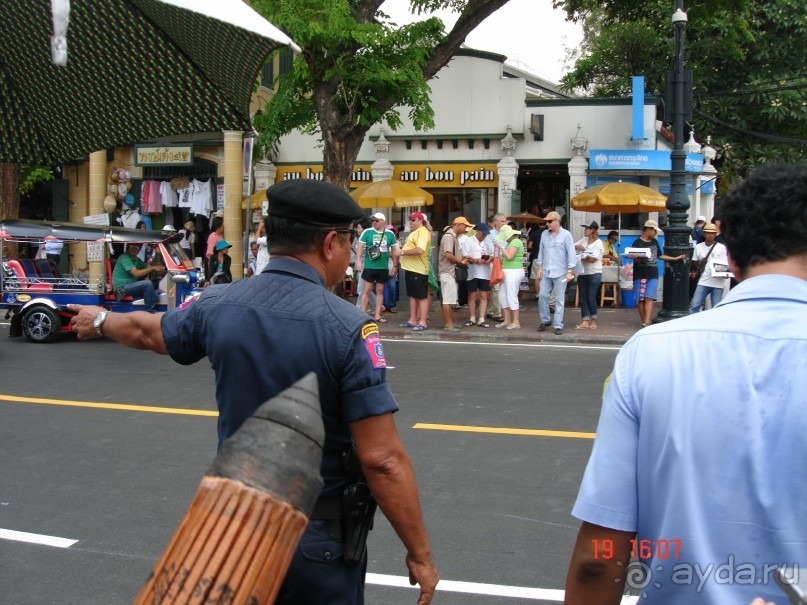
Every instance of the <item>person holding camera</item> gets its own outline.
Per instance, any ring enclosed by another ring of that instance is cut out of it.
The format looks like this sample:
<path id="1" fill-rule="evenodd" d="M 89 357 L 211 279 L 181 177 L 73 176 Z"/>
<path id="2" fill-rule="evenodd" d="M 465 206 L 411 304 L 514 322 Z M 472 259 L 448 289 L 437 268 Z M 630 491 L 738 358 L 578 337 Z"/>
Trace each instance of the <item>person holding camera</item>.
<path id="1" fill-rule="evenodd" d="M 361 295 L 360 309 L 366 310 L 371 290 L 375 293 L 375 298 L 373 318 L 380 323 L 387 323 L 386 319 L 381 316 L 381 308 L 383 303 L 385 283 L 392 277 L 396 277 L 398 268 L 397 263 L 393 263 L 392 270 L 389 269 L 390 259 L 394 249 L 397 245 L 397 241 L 393 233 L 386 229 L 386 216 L 380 211 L 371 216 L 372 228 L 364 229 L 359 239 L 356 251 L 356 272 L 361 275 L 364 285 Z"/>

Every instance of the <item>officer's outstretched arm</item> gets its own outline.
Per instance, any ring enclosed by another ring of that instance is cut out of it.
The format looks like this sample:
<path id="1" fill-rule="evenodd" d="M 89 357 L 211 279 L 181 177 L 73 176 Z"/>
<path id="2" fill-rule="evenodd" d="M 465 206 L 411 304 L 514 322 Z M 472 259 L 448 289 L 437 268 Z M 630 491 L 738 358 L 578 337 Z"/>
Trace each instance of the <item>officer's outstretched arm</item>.
<path id="1" fill-rule="evenodd" d="M 379 506 L 408 550 L 406 559 L 411 584 L 418 584 L 421 589 L 418 605 L 428 605 L 431 601 L 439 576 L 432 559 L 429 541 L 421 513 L 418 490 L 411 461 L 400 438 L 391 413 L 371 417 L 350 424 L 358 456 L 366 478 Z"/>
<path id="2" fill-rule="evenodd" d="M 104 336 L 132 348 L 150 350 L 160 354 L 168 354 L 162 335 L 161 326 L 161 320 L 163 313 L 149 313 L 141 311 L 126 313 L 107 313 L 101 326 L 101 335 L 96 330 L 94 322 L 99 313 L 107 311 L 103 307 L 87 306 L 71 304 L 67 307 L 77 314 L 71 321 L 71 328 L 80 340 L 88 340 Z"/>

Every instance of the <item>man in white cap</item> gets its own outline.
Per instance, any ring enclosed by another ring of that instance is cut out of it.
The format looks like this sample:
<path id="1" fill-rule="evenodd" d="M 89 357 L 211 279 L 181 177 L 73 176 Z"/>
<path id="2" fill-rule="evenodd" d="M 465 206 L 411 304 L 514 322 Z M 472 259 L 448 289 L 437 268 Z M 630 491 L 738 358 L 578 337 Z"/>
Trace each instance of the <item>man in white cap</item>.
<path id="1" fill-rule="evenodd" d="M 633 242 L 632 248 L 646 248 L 650 251 L 645 255 L 633 253 L 628 256 L 634 260 L 634 291 L 637 301 L 637 307 L 640 317 L 641 327 L 645 327 L 650 324 L 654 305 L 657 299 L 658 281 L 659 276 L 658 265 L 659 260 L 672 262 L 684 260 L 687 256 L 683 254 L 676 257 L 665 255 L 663 250 L 656 238 L 660 229 L 658 223 L 653 220 L 648 220 L 644 223 L 642 235 Z"/>
<path id="2" fill-rule="evenodd" d="M 371 216 L 372 228 L 363 230 L 358 243 L 356 253 L 356 270 L 365 283 L 361 297 L 360 309 L 366 309 L 371 290 L 375 291 L 375 309 L 373 318 L 378 322 L 386 324 L 387 320 L 381 317 L 381 308 L 383 301 L 385 284 L 392 277 L 397 277 L 397 264 L 393 264 L 392 272 L 389 268 L 390 253 L 397 244 L 394 234 L 386 229 L 386 216 L 380 211 Z"/>

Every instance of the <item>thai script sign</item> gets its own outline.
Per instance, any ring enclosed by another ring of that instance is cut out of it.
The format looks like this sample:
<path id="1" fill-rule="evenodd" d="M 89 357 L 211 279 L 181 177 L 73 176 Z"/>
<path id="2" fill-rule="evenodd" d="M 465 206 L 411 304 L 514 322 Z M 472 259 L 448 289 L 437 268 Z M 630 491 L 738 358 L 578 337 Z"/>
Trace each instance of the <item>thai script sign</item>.
<path id="1" fill-rule="evenodd" d="M 135 146 L 135 165 L 140 166 L 181 165 L 193 165 L 193 145 L 184 145 L 182 146 Z"/>
<path id="2" fill-rule="evenodd" d="M 627 170 L 670 171 L 671 167 L 670 151 L 658 150 L 621 150 L 591 149 L 589 159 L 590 170 Z M 704 157 L 700 154 L 688 153 L 686 160 L 686 172 L 701 172 L 703 168 Z"/>

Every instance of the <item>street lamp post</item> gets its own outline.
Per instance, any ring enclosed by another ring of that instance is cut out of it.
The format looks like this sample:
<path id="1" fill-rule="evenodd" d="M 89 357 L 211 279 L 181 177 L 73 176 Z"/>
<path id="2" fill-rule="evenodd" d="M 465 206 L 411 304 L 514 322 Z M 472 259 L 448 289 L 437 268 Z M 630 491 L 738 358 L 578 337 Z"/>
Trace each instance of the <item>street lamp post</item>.
<path id="1" fill-rule="evenodd" d="M 684 32 L 687 22 L 687 16 L 683 9 L 683 0 L 676 0 L 676 10 L 672 17 L 672 22 L 674 29 L 674 70 L 673 74 L 674 94 L 673 113 L 674 147 L 671 153 L 671 184 L 667 204 L 669 224 L 665 229 L 665 255 L 674 256 L 690 253 L 689 240 L 690 229 L 687 224 L 687 214 L 690 204 L 686 191 L 686 153 L 683 146 L 684 140 L 684 125 L 686 109 L 685 96 L 691 95 L 691 90 L 685 92 L 684 49 Z M 688 280 L 689 262 L 667 262 L 665 266 L 662 309 L 654 321 L 655 323 L 682 317 L 688 314 L 689 298 L 689 285 Z"/>

